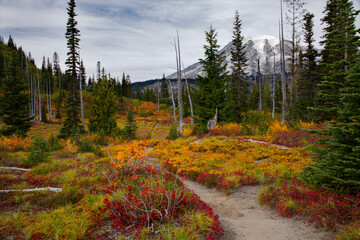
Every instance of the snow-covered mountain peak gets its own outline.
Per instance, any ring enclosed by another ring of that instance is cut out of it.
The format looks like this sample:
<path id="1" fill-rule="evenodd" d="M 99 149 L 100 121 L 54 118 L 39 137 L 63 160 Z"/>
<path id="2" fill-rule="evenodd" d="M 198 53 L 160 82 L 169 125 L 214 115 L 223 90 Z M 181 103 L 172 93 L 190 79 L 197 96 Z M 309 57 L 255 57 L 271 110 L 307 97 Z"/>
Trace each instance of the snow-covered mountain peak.
<path id="1" fill-rule="evenodd" d="M 257 71 L 257 64 L 258 58 L 260 61 L 260 67 L 262 72 L 265 73 L 266 69 L 265 64 L 267 60 L 273 67 L 275 56 L 275 64 L 276 72 L 280 72 L 280 51 L 279 38 L 269 35 L 258 35 L 254 36 L 244 37 L 243 43 L 245 47 L 246 56 L 248 60 L 247 65 L 248 63 L 247 71 L 249 75 L 256 75 Z M 199 63 L 195 63 L 186 68 L 185 67 L 186 78 L 197 78 L 198 75 L 204 75 L 201 64 Z M 231 42 L 221 49 L 221 52 L 225 52 L 226 60 L 228 64 L 228 71 L 230 71 L 231 61 L 230 63 L 231 55 L 232 42 Z M 285 52 L 289 54 L 291 47 L 290 41 L 285 41 Z M 176 78 L 176 73 L 169 75 L 168 78 Z"/>

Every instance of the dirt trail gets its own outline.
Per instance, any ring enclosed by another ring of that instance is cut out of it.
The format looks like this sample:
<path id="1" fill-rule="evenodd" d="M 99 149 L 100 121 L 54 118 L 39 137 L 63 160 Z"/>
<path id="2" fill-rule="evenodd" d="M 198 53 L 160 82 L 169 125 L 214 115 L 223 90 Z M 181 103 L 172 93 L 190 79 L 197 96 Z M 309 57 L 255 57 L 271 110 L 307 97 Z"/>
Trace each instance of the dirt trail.
<path id="1" fill-rule="evenodd" d="M 196 194 L 213 209 L 215 214 L 218 214 L 222 226 L 225 232 L 223 239 L 226 240 L 327 240 L 334 239 L 334 233 L 330 231 L 324 231 L 308 224 L 306 219 L 299 217 L 288 218 L 280 216 L 278 212 L 270 209 L 266 209 L 259 204 L 257 199 L 261 186 L 244 186 L 228 195 L 216 189 L 209 189 L 195 182 L 187 180 L 182 180 L 188 189 L 192 191 Z M 285 150 L 292 150 L 288 147 L 250 139 L 246 141 L 270 145 Z M 160 166 L 154 160 L 149 158 L 151 163 Z M 204 139 L 199 139 L 191 143 L 200 142 Z"/>
<path id="2" fill-rule="evenodd" d="M 184 180 L 185 185 L 196 194 L 205 202 L 212 207 L 215 213 L 218 214 L 222 225 L 225 231 L 224 240 L 231 240 L 236 239 L 243 240 L 304 240 L 333 239 L 333 233 L 322 231 L 311 226 L 304 220 L 286 218 L 271 210 L 265 209 L 257 203 L 257 196 L 261 186 L 244 186 L 240 189 L 227 196 L 226 194 L 215 189 L 209 189 L 195 182 Z"/>

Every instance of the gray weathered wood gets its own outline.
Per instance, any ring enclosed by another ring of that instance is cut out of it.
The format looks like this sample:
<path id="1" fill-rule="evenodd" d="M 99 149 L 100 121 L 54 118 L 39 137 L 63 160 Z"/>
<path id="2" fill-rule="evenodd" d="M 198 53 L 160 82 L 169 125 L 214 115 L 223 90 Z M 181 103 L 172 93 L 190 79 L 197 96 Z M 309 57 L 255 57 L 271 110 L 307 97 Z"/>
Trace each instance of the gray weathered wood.
<path id="1" fill-rule="evenodd" d="M 10 170 L 23 171 L 30 171 L 30 169 L 21 168 L 13 167 L 0 167 L 0 169 Z"/>
<path id="2" fill-rule="evenodd" d="M 17 192 L 27 192 L 42 191 L 59 192 L 63 191 L 62 190 L 62 188 L 57 188 L 48 187 L 44 188 L 40 188 L 30 189 L 25 189 L 9 190 L 0 190 L 0 193 L 4 193 Z"/>

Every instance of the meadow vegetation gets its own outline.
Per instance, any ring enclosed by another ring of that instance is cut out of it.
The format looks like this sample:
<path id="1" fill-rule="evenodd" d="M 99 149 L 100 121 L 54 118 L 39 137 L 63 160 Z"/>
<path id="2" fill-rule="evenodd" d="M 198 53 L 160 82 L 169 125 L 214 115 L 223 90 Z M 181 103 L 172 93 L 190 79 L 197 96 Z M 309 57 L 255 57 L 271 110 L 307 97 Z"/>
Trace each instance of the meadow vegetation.
<path id="1" fill-rule="evenodd" d="M 81 135 L 64 140 L 57 139 L 58 129 L 52 124 L 34 124 L 31 131 L 38 128 L 47 133 L 43 138 L 38 136 L 24 137 L 2 137 L 0 142 L 2 167 L 27 167 L 32 170 L 26 172 L 0 169 L 1 190 L 14 189 L 30 189 L 45 187 L 63 188 L 61 192 L 57 193 L 45 191 L 0 193 L 0 220 L 1 238 L 6 239 L 16 238 L 21 239 L 108 239 L 112 237 L 120 239 L 219 239 L 223 234 L 218 217 L 208 205 L 187 189 L 176 175 L 225 192 L 229 194 L 245 185 L 262 185 L 263 187 L 258 197 L 261 204 L 274 208 L 285 217 L 303 215 L 316 226 L 338 232 L 338 239 L 356 239 L 359 235 L 360 209 L 360 195 L 352 195 L 345 192 L 335 192 L 314 186 L 307 182 L 302 173 L 305 166 L 312 163 L 312 148 L 322 147 L 318 140 L 320 135 L 311 131 L 318 129 L 325 129 L 323 125 L 300 122 L 284 125 L 276 119 L 263 122 L 255 121 L 242 124 L 231 123 L 219 125 L 213 130 L 200 136 L 187 124 L 181 136 L 174 140 L 165 140 L 166 134 L 156 134 L 156 139 L 150 137 L 155 123 L 160 123 L 162 130 L 168 134 L 170 130 L 172 116 L 170 112 L 162 111 L 143 117 L 142 112 L 147 107 L 130 104 L 134 110 L 134 119 L 138 125 L 137 139 L 129 141 L 125 136 L 107 136 L 96 134 Z M 125 114 L 117 117 L 120 128 L 125 126 L 126 118 Z"/>

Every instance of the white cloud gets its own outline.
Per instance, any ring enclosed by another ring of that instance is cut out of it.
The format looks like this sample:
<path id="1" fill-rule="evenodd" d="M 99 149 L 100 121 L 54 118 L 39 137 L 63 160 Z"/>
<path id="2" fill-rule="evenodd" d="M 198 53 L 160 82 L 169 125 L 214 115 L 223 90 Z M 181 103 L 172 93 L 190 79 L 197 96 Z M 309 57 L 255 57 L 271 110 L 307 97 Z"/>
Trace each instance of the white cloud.
<path id="1" fill-rule="evenodd" d="M 280 13 L 278 0 L 150 0 L 77 0 L 78 26 L 81 36 L 80 47 L 86 70 L 89 75 L 95 72 L 97 60 L 101 62 L 107 72 L 111 72 L 112 76 L 122 76 L 123 71 L 130 75 L 133 81 L 141 81 L 154 78 L 160 78 L 163 73 L 169 74 L 175 71 L 169 67 L 175 67 L 174 47 L 170 44 L 178 28 L 181 40 L 182 57 L 185 65 L 189 65 L 203 57 L 203 46 L 205 42 L 205 33 L 212 24 L 218 33 L 218 43 L 222 46 L 231 41 L 234 13 L 238 10 L 243 23 L 242 29 L 245 36 L 251 36 L 265 34 L 278 36 L 278 22 Z M 57 50 L 61 63 L 65 62 L 67 52 L 65 35 L 67 16 L 67 1 L 41 0 L 0 0 L 0 35 L 6 39 L 11 34 L 18 45 L 31 52 L 37 63 L 41 64 L 42 56 L 52 57 L 53 52 Z M 318 42 L 322 33 L 322 27 L 320 21 L 326 0 L 313 0 L 308 2 L 306 8 L 315 15 L 315 33 Z M 360 0 L 355 0 L 355 8 L 360 9 Z"/>

